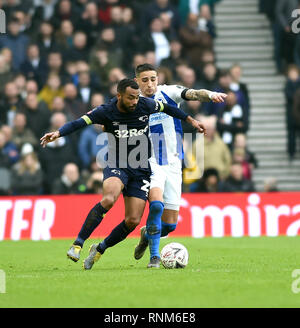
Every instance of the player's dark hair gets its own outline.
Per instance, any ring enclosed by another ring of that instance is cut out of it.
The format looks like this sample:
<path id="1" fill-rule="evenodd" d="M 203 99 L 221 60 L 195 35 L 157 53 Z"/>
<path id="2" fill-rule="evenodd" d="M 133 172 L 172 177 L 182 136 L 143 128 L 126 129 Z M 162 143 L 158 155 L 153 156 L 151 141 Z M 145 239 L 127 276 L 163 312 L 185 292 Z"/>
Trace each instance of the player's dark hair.
<path id="1" fill-rule="evenodd" d="M 132 79 L 125 78 L 120 81 L 117 86 L 117 92 L 121 94 L 125 93 L 127 87 L 130 87 L 134 89 L 139 89 L 139 87 L 137 83 Z"/>
<path id="2" fill-rule="evenodd" d="M 139 76 L 140 73 L 147 71 L 156 71 L 156 69 L 153 65 L 146 63 L 142 64 L 141 64 L 136 67 L 135 72 L 136 76 Z"/>

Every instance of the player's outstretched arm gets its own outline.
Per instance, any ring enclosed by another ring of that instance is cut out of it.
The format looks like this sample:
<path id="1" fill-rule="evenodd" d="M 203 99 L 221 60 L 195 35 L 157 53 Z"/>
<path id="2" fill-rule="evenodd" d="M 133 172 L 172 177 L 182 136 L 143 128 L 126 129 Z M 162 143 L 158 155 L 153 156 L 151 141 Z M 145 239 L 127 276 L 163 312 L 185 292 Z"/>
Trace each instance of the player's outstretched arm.
<path id="1" fill-rule="evenodd" d="M 189 115 L 188 115 L 183 111 L 180 108 L 166 104 L 162 103 L 163 102 L 158 102 L 160 106 L 160 111 L 162 111 L 171 116 L 182 120 L 185 121 L 191 125 L 199 131 L 197 132 L 204 133 L 206 136 L 206 131 L 205 127 L 201 122 L 194 119 Z"/>
<path id="2" fill-rule="evenodd" d="M 185 94 L 185 98 L 188 100 L 198 100 L 203 102 L 207 102 L 211 101 L 216 103 L 220 103 L 224 102 L 224 101 L 227 96 L 225 93 L 215 92 L 209 90 L 203 89 L 195 90 L 197 89 L 188 89 Z"/>
<path id="3" fill-rule="evenodd" d="M 69 122 L 64 125 L 58 130 L 53 132 L 47 133 L 42 137 L 40 139 L 40 144 L 44 147 L 50 142 L 52 142 L 59 138 L 59 137 L 67 135 L 71 133 L 92 123 L 87 115 L 85 115 L 80 118 L 76 120 Z"/>

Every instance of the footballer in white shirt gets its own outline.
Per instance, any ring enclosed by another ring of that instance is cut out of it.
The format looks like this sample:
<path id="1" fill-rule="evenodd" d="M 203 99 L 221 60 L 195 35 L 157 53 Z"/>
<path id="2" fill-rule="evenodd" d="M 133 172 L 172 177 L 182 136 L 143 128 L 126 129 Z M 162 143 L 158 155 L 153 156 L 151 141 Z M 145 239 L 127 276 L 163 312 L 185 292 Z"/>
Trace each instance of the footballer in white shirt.
<path id="1" fill-rule="evenodd" d="M 143 256 L 148 245 L 150 250 L 150 261 L 147 268 L 159 268 L 160 264 L 159 245 L 160 237 L 164 237 L 176 229 L 180 205 L 181 195 L 182 173 L 183 146 L 182 140 L 183 134 L 180 120 L 172 117 L 164 113 L 156 113 L 151 115 L 149 119 L 150 137 L 152 145 L 152 152 L 150 160 L 152 173 L 151 177 L 149 197 L 149 214 L 147 220 L 146 226 L 142 227 L 140 240 L 134 251 L 134 257 L 138 260 Z M 204 101 L 223 102 L 227 95 L 223 93 L 213 92 L 208 90 L 202 89 L 197 90 L 178 85 L 158 85 L 158 77 L 155 67 L 150 64 L 145 63 L 136 67 L 136 79 L 142 96 L 152 98 L 177 107 L 185 100 L 197 100 Z"/>

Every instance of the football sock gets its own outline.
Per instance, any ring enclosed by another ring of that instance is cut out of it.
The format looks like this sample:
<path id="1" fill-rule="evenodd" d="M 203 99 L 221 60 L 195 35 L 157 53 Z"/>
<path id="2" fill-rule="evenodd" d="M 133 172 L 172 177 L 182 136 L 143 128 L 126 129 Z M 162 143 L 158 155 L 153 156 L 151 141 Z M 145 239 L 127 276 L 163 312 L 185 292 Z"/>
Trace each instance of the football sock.
<path id="1" fill-rule="evenodd" d="M 146 233 L 145 235 L 148 240 L 149 243 L 150 257 L 151 258 L 155 256 L 160 257 L 159 251 L 159 247 L 161 231 L 161 217 L 164 209 L 164 205 L 162 202 L 158 201 L 153 201 L 150 203 L 149 210 L 149 214 L 147 219 L 146 228 Z"/>
<path id="2" fill-rule="evenodd" d="M 74 243 L 74 245 L 78 245 L 82 247 L 85 241 L 92 233 L 101 222 L 103 218 L 108 211 L 102 206 L 100 202 L 99 202 L 91 209 L 79 233 L 77 238 Z"/>
<path id="3" fill-rule="evenodd" d="M 103 254 L 107 248 L 111 247 L 115 245 L 125 239 L 134 229 L 129 229 L 126 224 L 124 219 L 123 221 L 112 230 L 109 236 L 105 238 L 102 242 L 98 244 L 97 249 L 97 251 Z"/>
<path id="4" fill-rule="evenodd" d="M 165 237 L 166 236 L 171 232 L 175 230 L 177 225 L 176 223 L 174 224 L 172 224 L 166 223 L 162 221 L 161 224 L 161 237 Z"/>

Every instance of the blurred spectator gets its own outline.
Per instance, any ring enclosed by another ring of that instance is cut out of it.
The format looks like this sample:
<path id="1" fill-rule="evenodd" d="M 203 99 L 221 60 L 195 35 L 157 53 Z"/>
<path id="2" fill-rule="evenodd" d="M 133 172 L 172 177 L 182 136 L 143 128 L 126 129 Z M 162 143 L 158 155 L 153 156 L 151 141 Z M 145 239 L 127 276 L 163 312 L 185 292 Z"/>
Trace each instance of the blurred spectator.
<path id="1" fill-rule="evenodd" d="M 180 26 L 180 19 L 179 14 L 177 8 L 172 6 L 169 1 L 170 0 L 154 0 L 144 8 L 143 12 L 140 18 L 141 20 L 141 27 L 142 31 L 146 31 L 149 27 L 151 22 L 154 18 L 159 17 L 162 13 L 166 13 L 171 19 L 171 24 L 172 28 L 174 31 L 178 31 Z"/>
<path id="2" fill-rule="evenodd" d="M 80 175 L 79 169 L 77 165 L 73 163 L 69 163 L 65 165 L 63 169 L 63 173 L 60 178 L 56 179 L 53 184 L 52 191 L 53 194 L 81 194 L 86 192 L 86 186 L 83 180 Z"/>
<path id="3" fill-rule="evenodd" d="M 96 171 L 91 174 L 87 181 L 87 193 L 100 194 L 102 193 L 103 189 L 103 171 L 101 170 L 97 171 Z"/>
<path id="4" fill-rule="evenodd" d="M 234 147 L 233 150 L 232 156 L 232 160 L 233 162 L 241 164 L 243 171 L 243 177 L 246 179 L 251 180 L 252 176 L 252 172 L 250 164 L 247 162 L 246 157 L 246 153 L 244 148 L 240 147 Z"/>
<path id="5" fill-rule="evenodd" d="M 87 112 L 87 108 L 85 104 L 78 98 L 78 93 L 77 89 L 75 85 L 71 83 L 67 83 L 64 87 L 64 94 L 65 106 L 67 114 L 71 117 L 71 120 L 77 119 L 81 116 L 85 114 Z"/>
<path id="6" fill-rule="evenodd" d="M 73 40 L 74 36 L 73 34 L 74 30 L 74 26 L 70 20 L 63 20 L 60 24 L 60 28 L 57 32 L 56 35 L 56 41 L 57 45 L 60 50 L 65 52 L 73 46 Z M 69 59 L 68 55 L 64 57 L 69 60 Z"/>
<path id="7" fill-rule="evenodd" d="M 5 145 L 6 139 L 4 134 L 1 130 L 0 133 L 0 195 L 8 195 L 10 192 L 11 185 L 10 164 L 10 160 L 9 156 L 5 153 L 3 149 Z"/>
<path id="8" fill-rule="evenodd" d="M 296 149 L 296 135 L 297 127 L 296 122 L 294 116 L 294 101 L 295 97 L 299 98 L 299 95 L 295 96 L 296 91 L 300 86 L 300 75 L 299 68 L 295 65 L 289 65 L 287 72 L 287 79 L 284 91 L 285 91 L 286 105 L 286 111 L 287 137 L 287 151 L 290 159 L 292 160 L 294 157 Z"/>
<path id="9" fill-rule="evenodd" d="M 226 144 L 222 140 L 216 130 L 216 118 L 212 116 L 208 117 L 203 117 L 201 121 L 202 121 L 206 128 L 206 132 L 207 134 L 204 138 L 204 170 L 209 168 L 213 168 L 217 170 L 221 180 L 227 177 L 229 173 L 231 161 L 231 155 L 229 150 Z M 196 154 L 196 149 L 200 149 L 203 147 L 202 143 L 201 138 L 195 140 L 192 147 L 192 151 L 186 154 L 188 161 L 190 164 L 191 169 L 185 168 L 183 171 L 183 180 L 185 184 L 189 184 L 195 182 L 202 174 L 200 166 L 201 166 L 201 163 L 195 163 L 195 159 L 194 154 Z M 188 182 L 187 176 L 191 177 Z"/>
<path id="10" fill-rule="evenodd" d="M 0 123 L 5 124 L 9 124 L 7 125 L 12 126 L 14 117 L 16 112 L 22 108 L 22 100 L 18 92 L 17 85 L 13 82 L 8 82 L 5 84 L 4 91 L 4 97 L 1 97 L 0 102 Z"/>
<path id="11" fill-rule="evenodd" d="M 225 107 L 221 109 L 218 113 L 217 129 L 222 137 L 223 141 L 228 145 L 231 150 L 232 148 L 233 141 L 236 133 L 246 133 L 248 129 L 248 125 L 249 119 L 248 114 L 237 102 L 237 98 L 234 92 L 231 91 L 227 93 L 227 97 L 225 101 Z"/>
<path id="12" fill-rule="evenodd" d="M 105 135 L 101 138 L 102 144 L 100 144 L 100 140 L 98 138 L 99 135 L 103 133 L 102 128 L 100 125 L 95 124 L 87 127 L 81 133 L 78 145 L 78 152 L 83 168 L 87 168 L 90 166 L 92 159 L 96 157 L 100 150 L 104 148 L 107 144 L 107 139 Z M 104 103 L 104 99 L 103 95 L 98 93 L 93 95 L 91 101 L 91 108 L 96 108 Z"/>
<path id="13" fill-rule="evenodd" d="M 182 62 L 184 62 L 184 58 L 182 52 L 182 45 L 179 40 L 174 39 L 176 40 L 170 40 L 170 53 L 169 57 L 166 58 L 161 60 L 160 66 L 162 67 L 166 67 L 171 70 L 172 74 L 175 75 L 176 73 L 176 66 Z"/>
<path id="14" fill-rule="evenodd" d="M 28 36 L 20 31 L 20 24 L 18 19 L 12 18 L 8 23 L 8 29 L 7 33 L 1 36 L 0 41 L 0 49 L 6 47 L 10 49 L 12 53 L 12 65 L 13 69 L 18 70 L 20 69 L 21 65 L 26 59 L 26 51 L 29 41 Z"/>
<path id="15" fill-rule="evenodd" d="M 158 79 L 158 83 L 159 85 L 168 84 L 166 85 L 172 84 L 173 80 L 172 73 L 168 68 L 164 67 L 159 67 L 157 70 Z"/>
<path id="16" fill-rule="evenodd" d="M 122 46 L 118 42 L 115 31 L 112 27 L 105 27 L 100 33 L 100 37 L 97 42 L 96 46 L 104 47 L 107 51 L 112 60 L 118 63 L 122 62 Z"/>
<path id="17" fill-rule="evenodd" d="M 206 50 L 212 50 L 212 39 L 209 33 L 205 31 L 198 29 L 198 17 L 193 14 L 189 14 L 188 20 L 186 25 L 181 28 L 179 33 L 182 44 L 184 48 L 184 53 L 193 67 L 197 68 L 201 67 L 201 63 L 200 59 L 205 49 Z"/>
<path id="18" fill-rule="evenodd" d="M 29 93 L 25 101 L 24 112 L 26 116 L 27 126 L 34 134 L 38 141 L 42 137 L 49 127 L 51 114 L 45 102 L 38 100 L 38 96 L 34 93 Z"/>
<path id="19" fill-rule="evenodd" d="M 214 63 L 206 63 L 203 68 L 202 75 L 200 79 L 200 83 L 203 89 L 214 90 L 217 88 L 217 72 L 218 74 L 217 68 Z"/>
<path id="20" fill-rule="evenodd" d="M 10 160 L 10 164 L 12 164 L 16 163 L 19 159 L 19 151 L 17 147 L 12 141 L 12 129 L 11 127 L 7 125 L 3 125 L 1 128 L 1 133 L 3 133 L 5 137 L 5 142 L 3 147 L 2 150 L 4 154 L 8 155 L 8 156 Z"/>
<path id="21" fill-rule="evenodd" d="M 230 170 L 230 174 L 228 178 L 225 181 L 221 183 L 220 187 L 220 191 L 223 192 L 254 192 L 255 188 L 253 182 L 243 177 L 243 168 L 241 164 L 239 163 L 233 163 L 231 166 Z"/>
<path id="22" fill-rule="evenodd" d="M 240 65 L 238 64 L 234 64 L 230 69 L 231 81 L 230 86 L 230 90 L 234 91 L 238 96 L 238 101 L 242 107 L 243 106 L 248 109 L 246 110 L 249 111 L 250 109 L 250 104 L 248 88 L 246 84 L 241 82 L 240 80 L 242 75 L 242 69 Z"/>
<path id="23" fill-rule="evenodd" d="M 43 180 L 43 174 L 36 154 L 30 144 L 25 144 L 22 148 L 20 161 L 14 165 L 11 172 L 12 182 L 12 191 L 14 195 L 36 195 L 41 194 L 42 190 Z"/>
<path id="24" fill-rule="evenodd" d="M 13 80 L 12 80 L 15 84 L 17 88 L 18 92 L 19 95 L 23 102 L 27 95 L 26 88 L 26 77 L 21 73 L 17 73 L 19 74 L 15 75 Z"/>
<path id="25" fill-rule="evenodd" d="M 264 186 L 263 191 L 266 192 L 277 192 L 279 191 L 278 187 L 278 183 L 276 178 L 272 177 L 271 177 L 264 179 Z"/>
<path id="26" fill-rule="evenodd" d="M 87 45 L 89 49 L 93 46 L 94 46 L 97 40 L 99 33 L 99 31 L 103 28 L 104 24 L 100 21 L 98 12 L 98 8 L 97 3 L 93 2 L 89 2 L 84 5 L 84 6 L 80 21 L 78 25 L 79 27 L 80 25 L 81 30 L 84 31 L 87 36 Z"/>
<path id="27" fill-rule="evenodd" d="M 31 93 L 38 94 L 38 85 L 36 81 L 32 80 L 28 80 L 27 79 L 25 88 L 26 94 L 27 95 Z"/>
<path id="28" fill-rule="evenodd" d="M 81 60 L 84 61 L 88 61 L 89 53 L 87 46 L 87 37 L 85 33 L 81 31 L 78 31 L 74 33 L 73 40 L 71 47 L 67 50 L 66 50 L 64 54 L 66 60 L 67 59 L 73 61 L 77 61 Z"/>
<path id="29" fill-rule="evenodd" d="M 38 84 L 40 89 L 42 86 L 42 84 L 45 79 L 47 72 L 47 65 L 44 59 L 40 57 L 40 52 L 38 47 L 37 44 L 32 44 L 28 46 L 27 51 L 27 58 L 22 64 L 20 68 L 21 72 L 26 76 L 26 79 L 34 79 Z"/>
<path id="30" fill-rule="evenodd" d="M 50 73 L 48 77 L 47 82 L 40 92 L 38 96 L 39 100 L 43 100 L 47 105 L 49 109 L 53 109 L 52 108 L 53 99 L 58 96 L 60 97 L 64 97 L 64 90 L 62 86 L 60 76 L 54 73 Z"/>
<path id="31" fill-rule="evenodd" d="M 46 58 L 50 52 L 54 51 L 57 45 L 55 39 L 54 34 L 54 30 L 53 26 L 50 22 L 46 21 L 43 21 L 39 26 L 38 30 L 39 32 L 36 38 L 36 41 L 40 51 L 40 54 L 42 58 Z"/>
<path id="32" fill-rule="evenodd" d="M 239 133 L 235 135 L 233 147 L 236 148 L 240 148 L 244 149 L 245 153 L 245 159 L 250 165 L 251 171 L 258 167 L 258 161 L 254 153 L 249 150 L 247 146 L 247 139 L 246 135 L 242 133 Z"/>
<path id="33" fill-rule="evenodd" d="M 60 97 L 56 97 L 53 99 L 52 108 L 52 113 L 60 112 L 64 114 L 66 117 L 67 121 L 71 121 L 73 116 L 71 116 L 68 112 L 67 113 L 66 106 L 64 98 Z"/>
<path id="34" fill-rule="evenodd" d="M 199 89 L 199 85 L 196 78 L 196 74 L 194 69 L 190 67 L 183 67 L 178 75 L 179 75 L 180 79 L 179 84 L 187 88 L 194 89 Z"/>
<path id="35" fill-rule="evenodd" d="M 93 50 L 91 54 L 90 67 L 91 71 L 100 77 L 101 84 L 104 88 L 108 88 L 109 85 L 108 78 L 109 71 L 114 67 L 118 66 L 116 60 L 111 56 L 110 56 L 108 51 L 106 47 L 102 45 L 103 46 L 98 46 Z"/>
<path id="36" fill-rule="evenodd" d="M 48 68 L 48 72 L 47 73 L 49 78 L 49 75 L 54 74 L 59 75 L 60 78 L 61 80 L 63 84 L 66 78 L 66 74 L 64 70 L 63 64 L 63 60 L 62 55 L 60 52 L 56 51 L 53 51 L 49 53 L 47 61 Z M 45 80 L 44 83 L 46 82 Z"/>
<path id="37" fill-rule="evenodd" d="M 294 52 L 293 50 L 295 46 L 295 35 L 291 29 L 292 18 L 291 14 L 294 9 L 298 8 L 298 0 L 276 0 L 275 14 L 274 37 L 274 44 L 275 58 L 278 72 L 282 72 L 286 65 L 293 63 L 294 57 L 293 59 Z"/>
<path id="38" fill-rule="evenodd" d="M 197 182 L 193 183 L 190 187 L 190 192 L 205 192 L 203 193 L 210 192 L 219 192 L 220 186 L 220 179 L 219 174 L 217 170 L 213 168 L 209 168 L 205 170 L 204 171 L 203 176 Z"/>
<path id="39" fill-rule="evenodd" d="M 12 80 L 14 74 L 11 69 L 11 68 L 7 62 L 6 62 L 5 58 L 1 53 L 0 55 L 0 94 L 2 95 L 4 92 L 5 83 L 8 81 Z"/>
<path id="40" fill-rule="evenodd" d="M 77 158 L 73 149 L 70 138 L 66 137 L 61 137 L 53 142 L 47 144 L 45 148 L 40 148 L 40 152 L 39 157 L 44 174 L 45 177 L 44 182 L 44 189 L 45 193 L 51 193 L 51 187 L 55 179 L 62 174 L 64 166 L 68 163 L 71 162 L 77 163 Z M 62 113 L 54 113 L 51 118 L 51 124 L 50 131 L 54 131 L 57 130 L 66 123 L 66 116 Z"/>
<path id="41" fill-rule="evenodd" d="M 33 133 L 27 126 L 27 120 L 25 114 L 21 112 L 16 113 L 16 114 L 14 118 L 12 130 L 12 142 L 18 147 L 19 151 L 25 143 L 30 143 L 33 147 L 37 148 L 38 144 L 38 140 Z"/>
<path id="42" fill-rule="evenodd" d="M 170 53 L 170 46 L 169 41 L 166 35 L 163 30 L 163 25 L 161 19 L 158 17 L 152 20 L 150 24 L 150 30 L 146 32 L 146 33 L 142 38 L 139 43 L 139 48 L 141 52 L 154 51 L 156 60 L 155 64 L 156 66 L 160 65 L 161 60 L 169 57 Z"/>
<path id="43" fill-rule="evenodd" d="M 87 71 L 83 71 L 79 73 L 79 77 L 77 89 L 79 98 L 84 104 L 86 104 L 90 102 L 92 94 L 96 91 L 95 87 L 92 82 L 91 79 L 90 73 Z"/>
<path id="44" fill-rule="evenodd" d="M 78 22 L 79 18 L 79 16 L 75 9 L 75 7 L 72 7 L 72 3 L 71 0 L 62 0 L 58 1 L 55 7 L 55 11 L 54 14 L 51 19 L 51 22 L 56 30 L 59 26 L 61 21 L 66 20 L 71 20 L 73 24 L 73 26 L 76 26 Z"/>

